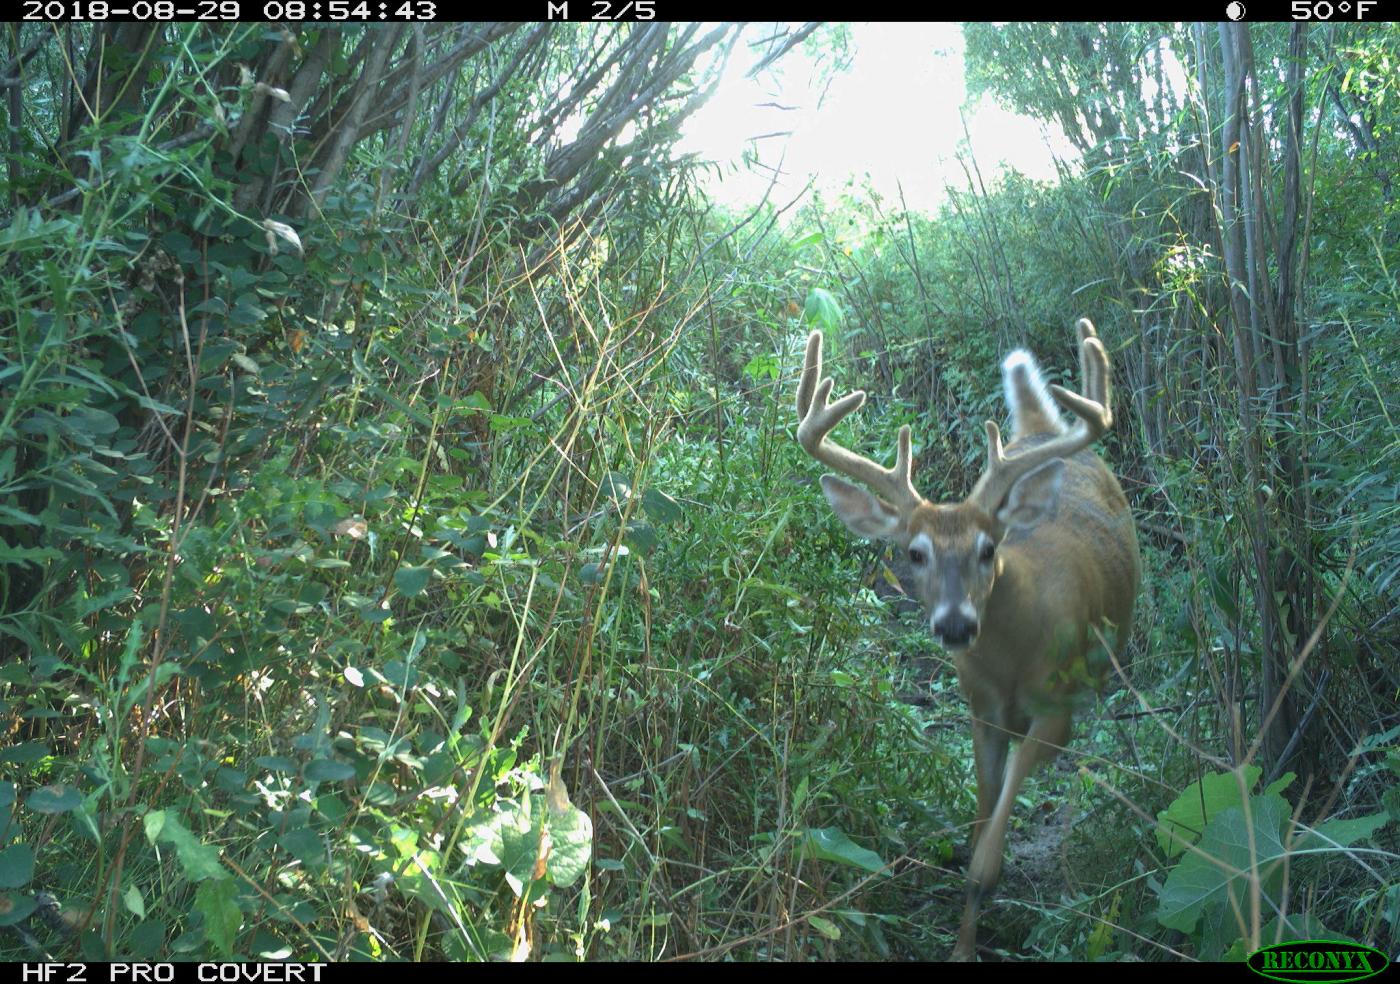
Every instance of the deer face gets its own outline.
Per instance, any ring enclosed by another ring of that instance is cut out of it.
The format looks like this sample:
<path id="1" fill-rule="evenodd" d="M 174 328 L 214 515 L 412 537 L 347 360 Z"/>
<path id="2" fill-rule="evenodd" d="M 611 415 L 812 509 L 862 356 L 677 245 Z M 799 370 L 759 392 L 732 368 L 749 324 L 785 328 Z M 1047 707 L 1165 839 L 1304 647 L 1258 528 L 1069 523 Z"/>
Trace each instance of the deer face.
<path id="1" fill-rule="evenodd" d="M 1000 567 L 997 548 L 1004 534 L 984 512 L 967 502 L 951 505 L 927 505 L 915 511 L 910 520 L 907 542 L 903 547 L 916 591 L 927 612 L 930 630 L 945 648 L 956 651 L 970 646 L 976 639 L 982 625 L 986 605 Z"/>
<path id="2" fill-rule="evenodd" d="M 997 549 L 1010 530 L 1029 530 L 1054 514 L 1062 485 L 1064 462 L 1056 458 L 1027 473 L 1014 484 L 994 517 L 972 501 L 940 505 L 922 501 L 906 515 L 863 489 L 830 475 L 822 477 L 822 486 L 830 505 L 851 531 L 866 538 L 893 541 L 906 556 L 916 593 L 927 612 L 931 632 L 945 648 L 955 652 L 972 646 L 983 626 L 986 605 L 1003 565 Z"/>

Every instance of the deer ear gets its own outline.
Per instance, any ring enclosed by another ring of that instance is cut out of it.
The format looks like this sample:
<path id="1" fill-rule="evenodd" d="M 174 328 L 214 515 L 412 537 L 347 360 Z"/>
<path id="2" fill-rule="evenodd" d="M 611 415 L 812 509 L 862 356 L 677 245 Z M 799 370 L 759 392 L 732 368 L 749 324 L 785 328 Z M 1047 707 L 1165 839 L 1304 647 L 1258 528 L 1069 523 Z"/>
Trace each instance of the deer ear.
<path id="1" fill-rule="evenodd" d="M 1055 514 L 1062 488 L 1065 464 L 1063 459 L 1056 458 L 1045 463 L 1022 476 L 1011 488 L 1004 503 L 997 513 L 997 521 L 1008 529 L 1026 530 L 1034 527 Z"/>
<path id="2" fill-rule="evenodd" d="M 887 540 L 893 538 L 903 526 L 902 518 L 894 507 L 863 489 L 833 475 L 823 475 L 820 481 L 826 498 L 835 513 L 850 530 L 857 535 L 865 538 Z"/>

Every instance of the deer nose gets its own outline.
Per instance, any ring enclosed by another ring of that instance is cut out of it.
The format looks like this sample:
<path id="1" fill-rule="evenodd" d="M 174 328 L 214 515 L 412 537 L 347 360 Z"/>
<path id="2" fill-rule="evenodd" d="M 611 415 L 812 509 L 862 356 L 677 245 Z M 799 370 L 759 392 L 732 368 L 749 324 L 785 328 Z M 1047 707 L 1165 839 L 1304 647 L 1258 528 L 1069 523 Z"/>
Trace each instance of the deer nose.
<path id="1" fill-rule="evenodd" d="M 946 646 L 961 647 L 969 644 L 977 637 L 979 626 L 976 620 L 955 609 L 934 619 L 932 629 L 937 638 Z"/>

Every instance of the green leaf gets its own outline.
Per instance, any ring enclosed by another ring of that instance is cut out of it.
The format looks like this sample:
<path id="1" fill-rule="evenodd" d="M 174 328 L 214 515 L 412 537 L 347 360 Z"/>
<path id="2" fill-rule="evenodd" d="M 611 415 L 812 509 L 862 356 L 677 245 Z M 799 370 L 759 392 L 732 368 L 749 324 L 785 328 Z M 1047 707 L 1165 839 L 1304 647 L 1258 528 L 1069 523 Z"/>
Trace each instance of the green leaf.
<path id="1" fill-rule="evenodd" d="M 791 810 L 794 815 L 800 815 L 808 797 L 809 787 L 809 777 L 804 775 L 798 784 L 793 794 Z"/>
<path id="2" fill-rule="evenodd" d="M 503 800 L 496 805 L 499 811 L 494 819 L 500 833 L 502 850 L 500 856 L 508 886 L 517 897 L 523 897 L 533 881 L 533 871 L 539 856 L 542 832 L 531 811 L 532 797 L 526 796 L 521 801 Z"/>
<path id="3" fill-rule="evenodd" d="M 71 826 L 75 831 L 96 845 L 100 845 L 102 841 L 102 833 L 99 828 L 94 805 L 87 803 L 80 803 L 79 807 L 69 812 L 68 819 Z"/>
<path id="4" fill-rule="evenodd" d="M 96 612 L 117 604 L 132 596 L 134 592 L 130 587 L 123 586 L 109 593 L 95 597 L 77 598 L 74 617 L 78 619 L 84 619 Z"/>
<path id="5" fill-rule="evenodd" d="M 780 376 L 780 365 L 776 356 L 768 353 L 761 353 L 754 356 L 743 368 L 743 373 L 751 379 L 758 382 L 765 378 L 772 380 L 778 380 Z"/>
<path id="6" fill-rule="evenodd" d="M 325 844 L 321 836 L 311 829 L 303 827 L 287 832 L 278 838 L 278 844 L 296 858 L 311 867 L 324 867 L 327 862 Z"/>
<path id="7" fill-rule="evenodd" d="M 129 934 L 128 939 L 130 952 L 149 957 L 158 956 L 165 946 L 168 930 L 166 923 L 160 920 L 141 921 Z"/>
<path id="8" fill-rule="evenodd" d="M 550 806 L 547 811 L 547 825 L 551 840 L 551 849 L 546 861 L 546 877 L 557 887 L 569 887 L 586 871 L 591 855 L 593 828 L 590 816 L 570 804 L 562 808 Z"/>
<path id="9" fill-rule="evenodd" d="M 1275 940 L 1318 940 L 1345 941 L 1346 937 L 1330 929 L 1311 913 L 1290 913 L 1285 917 L 1275 917 L 1264 924 L 1260 931 L 1260 941 L 1265 943 Z M 1246 941 L 1241 938 L 1238 961 L 1247 959 L 1249 952 Z M 1232 960 L 1231 953 L 1226 953 L 1225 960 Z"/>
<path id="10" fill-rule="evenodd" d="M 1290 814 L 1287 802 L 1278 796 L 1251 796 L 1249 823 L 1243 809 L 1237 806 L 1222 810 L 1211 820 L 1200 839 L 1199 852 L 1188 853 L 1171 871 L 1159 894 L 1158 921 L 1170 928 L 1190 933 L 1207 910 L 1243 909 L 1251 871 L 1258 871 L 1262 891 L 1271 899 L 1281 878 L 1282 862 L 1286 853 L 1281 837 Z"/>
<path id="11" fill-rule="evenodd" d="M 29 764 L 40 760 L 50 755 L 51 752 L 47 745 L 41 742 L 32 741 L 22 743 L 0 750 L 0 763 L 12 762 L 19 764 Z"/>
<path id="12" fill-rule="evenodd" d="M 1164 810 L 1156 814 L 1159 825 L 1155 832 L 1159 845 L 1169 858 L 1181 855 L 1202 833 L 1211 819 L 1224 809 L 1241 806 L 1240 790 L 1241 782 L 1234 772 L 1211 773 L 1191 784 Z M 1243 766 L 1243 785 L 1246 791 L 1253 789 L 1262 771 L 1257 765 Z"/>
<path id="13" fill-rule="evenodd" d="M 62 784 L 55 784 L 35 790 L 26 800 L 26 807 L 39 813 L 50 814 L 64 813 L 76 809 L 81 805 L 82 799 L 77 790 Z"/>
<path id="14" fill-rule="evenodd" d="M 204 881 L 197 889 L 193 907 L 204 915 L 205 936 L 223 956 L 231 956 L 235 937 L 242 924 L 243 914 L 236 902 L 237 885 L 232 879 L 217 881 Z"/>
<path id="15" fill-rule="evenodd" d="M 666 493 L 655 488 L 649 488 L 643 495 L 642 502 L 643 508 L 651 519 L 658 524 L 664 524 L 678 521 L 684 517 L 684 510 L 678 501 Z"/>
<path id="16" fill-rule="evenodd" d="M 307 764 L 303 774 L 306 779 L 317 782 L 340 781 L 352 778 L 356 774 L 353 766 L 347 763 L 331 759 L 316 759 Z"/>
<path id="17" fill-rule="evenodd" d="M 38 906 L 35 901 L 30 895 L 24 895 L 13 892 L 0 892 L 0 927 L 15 925 L 28 918 Z"/>
<path id="18" fill-rule="evenodd" d="M 803 851 L 809 857 L 836 862 L 871 872 L 880 872 L 886 866 L 878 854 L 856 844 L 842 831 L 835 827 L 821 828 L 807 828 L 801 841 Z"/>
<path id="19" fill-rule="evenodd" d="M 534 426 L 535 422 L 529 418 L 494 414 L 490 418 L 490 426 L 493 432 L 501 433 Z"/>
<path id="20" fill-rule="evenodd" d="M 364 793 L 364 803 L 368 805 L 389 808 L 393 808 L 398 803 L 398 796 L 394 787 L 388 783 L 375 781 Z"/>
<path id="21" fill-rule="evenodd" d="M 361 606 L 358 613 L 365 622 L 371 624 L 380 624 L 391 618 L 393 614 L 391 610 L 383 607 L 378 603 L 372 602 Z"/>
<path id="22" fill-rule="evenodd" d="M 55 241 L 61 241 L 70 225 L 67 220 L 42 221 L 37 210 L 19 208 L 8 226 L 0 230 L 0 249 L 5 251 L 16 250 L 30 243 L 36 246 L 47 243 L 50 249 Z"/>
<path id="23" fill-rule="evenodd" d="M 431 567 L 402 567 L 394 573 L 394 580 L 400 591 L 407 597 L 414 597 L 420 594 L 425 590 L 431 575 Z"/>
<path id="24" fill-rule="evenodd" d="M 193 880 L 225 880 L 231 878 L 220 863 L 218 850 L 204 843 L 192 832 L 185 827 L 175 815 L 165 811 L 150 811 L 142 818 L 148 841 L 154 845 L 158 842 L 173 844 L 184 873 Z"/>
<path id="25" fill-rule="evenodd" d="M 651 525 L 633 519 L 628 524 L 625 540 L 633 547 L 643 554 L 650 554 L 656 547 L 658 540 L 655 530 Z"/>
<path id="26" fill-rule="evenodd" d="M 259 768 L 275 773 L 294 773 L 297 765 L 289 758 L 282 756 L 261 756 L 254 759 L 254 764 Z"/>
<path id="27" fill-rule="evenodd" d="M 341 798 L 335 794 L 322 792 L 316 798 L 315 806 L 318 812 L 333 824 L 339 824 L 347 814 L 348 810 Z"/>
<path id="28" fill-rule="evenodd" d="M 22 888 L 29 883 L 33 875 L 34 855 L 31 847 L 23 843 L 17 843 L 0 851 L 0 888 Z"/>
<path id="29" fill-rule="evenodd" d="M 481 820 L 468 826 L 458 847 L 464 853 L 467 865 L 471 866 L 482 865 L 494 866 L 502 864 L 501 857 L 505 851 L 501 830 L 500 813 L 492 812 L 484 816 Z"/>
<path id="30" fill-rule="evenodd" d="M 0 541 L 0 565 L 9 564 L 32 563 L 36 566 L 41 566 L 41 562 L 53 560 L 62 560 L 64 555 L 56 549 L 47 547 L 13 547 Z"/>
<path id="31" fill-rule="evenodd" d="M 74 432 L 88 436 L 103 436 L 115 433 L 119 426 L 118 422 L 112 414 L 96 408 L 86 407 L 77 407 L 64 420 L 65 426 Z"/>
<path id="32" fill-rule="evenodd" d="M 433 910 L 447 911 L 449 905 L 440 887 L 434 883 L 440 879 L 441 856 L 437 852 L 425 849 L 411 851 L 407 864 L 401 868 L 396 884 L 406 893 Z"/>
<path id="33" fill-rule="evenodd" d="M 144 920 L 146 912 L 143 899 L 140 891 L 135 884 L 129 886 L 123 894 L 123 903 L 126 909 L 140 920 Z"/>
<path id="34" fill-rule="evenodd" d="M 631 495 L 631 482 L 629 478 L 617 472 L 607 472 L 600 483 L 602 495 L 617 502 L 625 501 Z"/>
<path id="35" fill-rule="evenodd" d="M 809 925 L 821 935 L 829 940 L 839 940 L 841 936 L 841 929 L 834 923 L 817 915 L 808 915 L 807 920 Z"/>
<path id="36" fill-rule="evenodd" d="M 261 368 L 256 361 L 244 354 L 239 352 L 235 352 L 231 354 L 230 358 L 238 367 L 251 374 L 256 375 L 260 374 Z"/>
<path id="37" fill-rule="evenodd" d="M 839 303 L 829 291 L 821 288 L 814 288 L 808 293 L 804 313 L 804 320 L 809 325 L 827 332 L 835 331 L 841 325 L 842 313 Z"/>
<path id="38" fill-rule="evenodd" d="M 1328 820 L 1307 831 L 1294 842 L 1294 852 L 1306 851 L 1337 850 L 1350 846 L 1359 841 L 1370 838 L 1392 819 L 1388 813 L 1382 812 L 1356 818 Z"/>
<path id="39" fill-rule="evenodd" d="M 31 683 L 33 679 L 26 664 L 15 662 L 0 666 L 0 683 L 8 683 L 24 685 Z M 17 627 L 0 625 L 0 631 L 13 635 L 32 646 L 37 646 L 37 642 L 34 637 L 27 634 L 21 634 Z M 0 750 L 2 756 L 5 750 Z"/>
<path id="40" fill-rule="evenodd" d="M 5 505 L 0 505 L 0 525 L 41 525 L 41 520 L 36 516 Z M 3 472 L 0 472 L 0 479 L 4 479 Z M 12 457 L 13 448 L 9 449 Z"/>
<path id="41" fill-rule="evenodd" d="M 390 660 L 381 668 L 381 674 L 384 679 L 398 688 L 404 689 L 417 685 L 420 675 L 418 670 L 402 660 Z"/>

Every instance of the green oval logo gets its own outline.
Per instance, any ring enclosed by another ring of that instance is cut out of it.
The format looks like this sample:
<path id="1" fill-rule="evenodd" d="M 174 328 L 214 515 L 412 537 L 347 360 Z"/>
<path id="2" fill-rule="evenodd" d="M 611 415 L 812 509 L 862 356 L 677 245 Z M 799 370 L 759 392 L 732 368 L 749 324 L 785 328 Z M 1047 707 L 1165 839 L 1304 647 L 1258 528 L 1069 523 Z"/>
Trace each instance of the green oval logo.
<path id="1" fill-rule="evenodd" d="M 1314 984 L 1318 982 L 1337 984 L 1365 979 L 1383 971 L 1390 962 L 1385 954 L 1373 948 L 1354 943 L 1337 941 L 1309 940 L 1279 943 L 1257 950 L 1248 957 L 1247 964 L 1252 970 L 1271 980 L 1296 984 Z"/>

